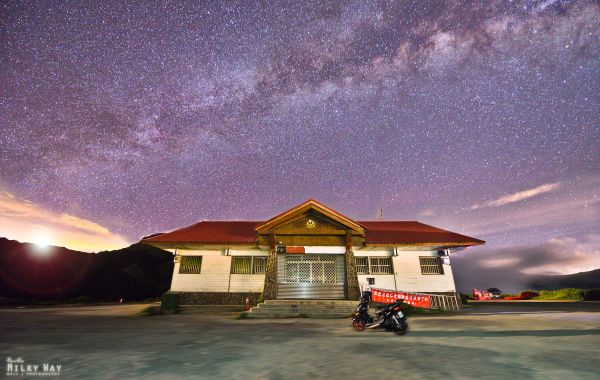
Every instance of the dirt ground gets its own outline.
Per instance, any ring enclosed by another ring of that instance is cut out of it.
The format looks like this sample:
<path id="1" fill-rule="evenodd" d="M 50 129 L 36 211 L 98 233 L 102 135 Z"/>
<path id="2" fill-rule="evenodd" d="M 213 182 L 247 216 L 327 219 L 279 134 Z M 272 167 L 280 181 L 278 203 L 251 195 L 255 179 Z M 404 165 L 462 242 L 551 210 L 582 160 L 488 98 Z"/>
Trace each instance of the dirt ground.
<path id="1" fill-rule="evenodd" d="M 63 365 L 60 378 L 140 378 L 155 379 L 178 378 L 235 379 L 421 379 L 451 378 L 528 379 L 597 379 L 600 372 L 600 303 L 533 304 L 475 305 L 460 313 L 434 316 L 416 316 L 409 319 L 411 331 L 405 336 L 376 331 L 354 332 L 348 320 L 285 319 L 281 320 L 235 320 L 233 314 L 185 314 L 154 316 L 134 316 L 145 305 L 61 307 L 24 309 L 10 308 L 0 309 L 0 352 L 3 367 L 7 357 L 22 357 L 26 363 L 51 363 Z"/>

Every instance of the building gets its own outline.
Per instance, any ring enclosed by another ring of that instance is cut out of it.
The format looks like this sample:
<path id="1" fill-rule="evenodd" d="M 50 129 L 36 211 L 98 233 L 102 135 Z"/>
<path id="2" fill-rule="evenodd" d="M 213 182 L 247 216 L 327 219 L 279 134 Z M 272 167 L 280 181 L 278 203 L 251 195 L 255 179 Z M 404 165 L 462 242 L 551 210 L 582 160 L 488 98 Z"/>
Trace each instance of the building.
<path id="1" fill-rule="evenodd" d="M 454 295 L 456 291 L 449 256 L 452 251 L 486 242 L 414 221 L 355 221 L 311 199 L 266 221 L 203 221 L 181 229 L 143 239 L 143 243 L 170 250 L 175 254 L 175 261 L 171 292 L 179 293 L 181 304 L 234 304 L 242 302 L 248 296 L 256 300 L 262 295 L 265 299 L 359 299 L 361 287 L 368 285 L 384 289 Z"/>

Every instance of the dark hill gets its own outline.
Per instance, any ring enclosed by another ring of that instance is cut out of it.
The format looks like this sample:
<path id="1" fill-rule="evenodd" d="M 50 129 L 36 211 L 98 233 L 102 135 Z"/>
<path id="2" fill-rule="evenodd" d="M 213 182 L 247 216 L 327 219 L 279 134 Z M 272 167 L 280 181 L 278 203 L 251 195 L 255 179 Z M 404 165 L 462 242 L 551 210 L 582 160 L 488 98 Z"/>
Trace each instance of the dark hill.
<path id="1" fill-rule="evenodd" d="M 0 238 L 0 297 L 4 299 L 15 299 L 23 301 L 62 301 L 76 299 L 94 301 L 117 301 L 122 298 L 126 301 L 135 301 L 159 296 L 170 288 L 173 265 L 173 256 L 169 252 L 139 243 L 119 250 L 96 253 L 88 253 L 70 250 L 62 247 L 49 247 L 43 250 L 32 244 Z"/>
<path id="2" fill-rule="evenodd" d="M 564 288 L 578 288 L 583 289 L 600 288 L 600 269 L 594 269 L 596 270 L 565 275 L 553 275 L 533 276 L 528 279 L 527 288 L 539 290 L 548 290 Z"/>

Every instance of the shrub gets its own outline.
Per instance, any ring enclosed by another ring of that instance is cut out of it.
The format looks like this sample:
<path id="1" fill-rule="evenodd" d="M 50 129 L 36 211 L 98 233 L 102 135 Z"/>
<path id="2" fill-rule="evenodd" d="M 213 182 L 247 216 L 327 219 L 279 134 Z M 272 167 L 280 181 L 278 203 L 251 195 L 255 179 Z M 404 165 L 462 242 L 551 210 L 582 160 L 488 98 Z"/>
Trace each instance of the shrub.
<path id="1" fill-rule="evenodd" d="M 600 288 L 593 288 L 595 289 L 590 289 L 585 291 L 584 298 L 585 301 L 600 301 Z"/>
<path id="2" fill-rule="evenodd" d="M 462 304 L 466 305 L 467 303 L 468 305 L 469 300 L 473 300 L 473 296 L 472 294 L 468 294 L 460 293 L 460 297 Z"/>
<path id="3" fill-rule="evenodd" d="M 539 293 L 535 291 L 531 290 L 525 290 L 527 291 L 522 291 L 519 296 L 520 299 L 529 300 L 531 299 L 539 296 Z"/>
<path id="4" fill-rule="evenodd" d="M 178 309 L 179 308 L 180 300 L 180 294 L 176 293 L 167 292 L 162 295 L 161 304 L 161 309 L 164 311 L 174 311 Z"/>
<path id="5" fill-rule="evenodd" d="M 583 300 L 584 296 L 584 290 L 573 288 L 563 288 L 565 289 L 551 290 L 541 290 L 539 296 L 535 297 L 535 299 L 544 300 Z"/>

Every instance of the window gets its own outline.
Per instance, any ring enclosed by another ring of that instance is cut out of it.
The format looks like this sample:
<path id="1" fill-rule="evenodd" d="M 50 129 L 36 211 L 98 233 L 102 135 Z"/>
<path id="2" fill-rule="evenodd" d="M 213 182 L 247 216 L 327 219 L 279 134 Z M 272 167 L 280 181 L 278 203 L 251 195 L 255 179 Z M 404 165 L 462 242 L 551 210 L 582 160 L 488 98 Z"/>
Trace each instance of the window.
<path id="1" fill-rule="evenodd" d="M 371 274 L 392 274 L 391 257 L 370 257 L 370 268 Z"/>
<path id="2" fill-rule="evenodd" d="M 253 257 L 253 268 L 252 273 L 255 274 L 265 274 L 266 270 L 267 257 Z"/>
<path id="3" fill-rule="evenodd" d="M 393 274 L 391 259 L 390 257 L 355 257 L 357 270 L 357 274 Z"/>
<path id="4" fill-rule="evenodd" d="M 199 274 L 201 271 L 202 256 L 181 256 L 179 271 L 180 274 Z"/>
<path id="5" fill-rule="evenodd" d="M 234 274 L 264 274 L 266 270 L 266 263 L 267 257 L 243 256 L 232 256 L 231 273 Z"/>
<path id="6" fill-rule="evenodd" d="M 357 274 L 369 274 L 368 265 L 368 257 L 355 257 Z"/>
<path id="7" fill-rule="evenodd" d="M 421 273 L 424 275 L 443 275 L 444 273 L 441 258 L 439 257 L 425 256 L 427 257 L 419 257 L 421 269 Z"/>
<path id="8" fill-rule="evenodd" d="M 251 274 L 252 266 L 252 257 L 232 257 L 231 272 L 233 274 Z"/>

